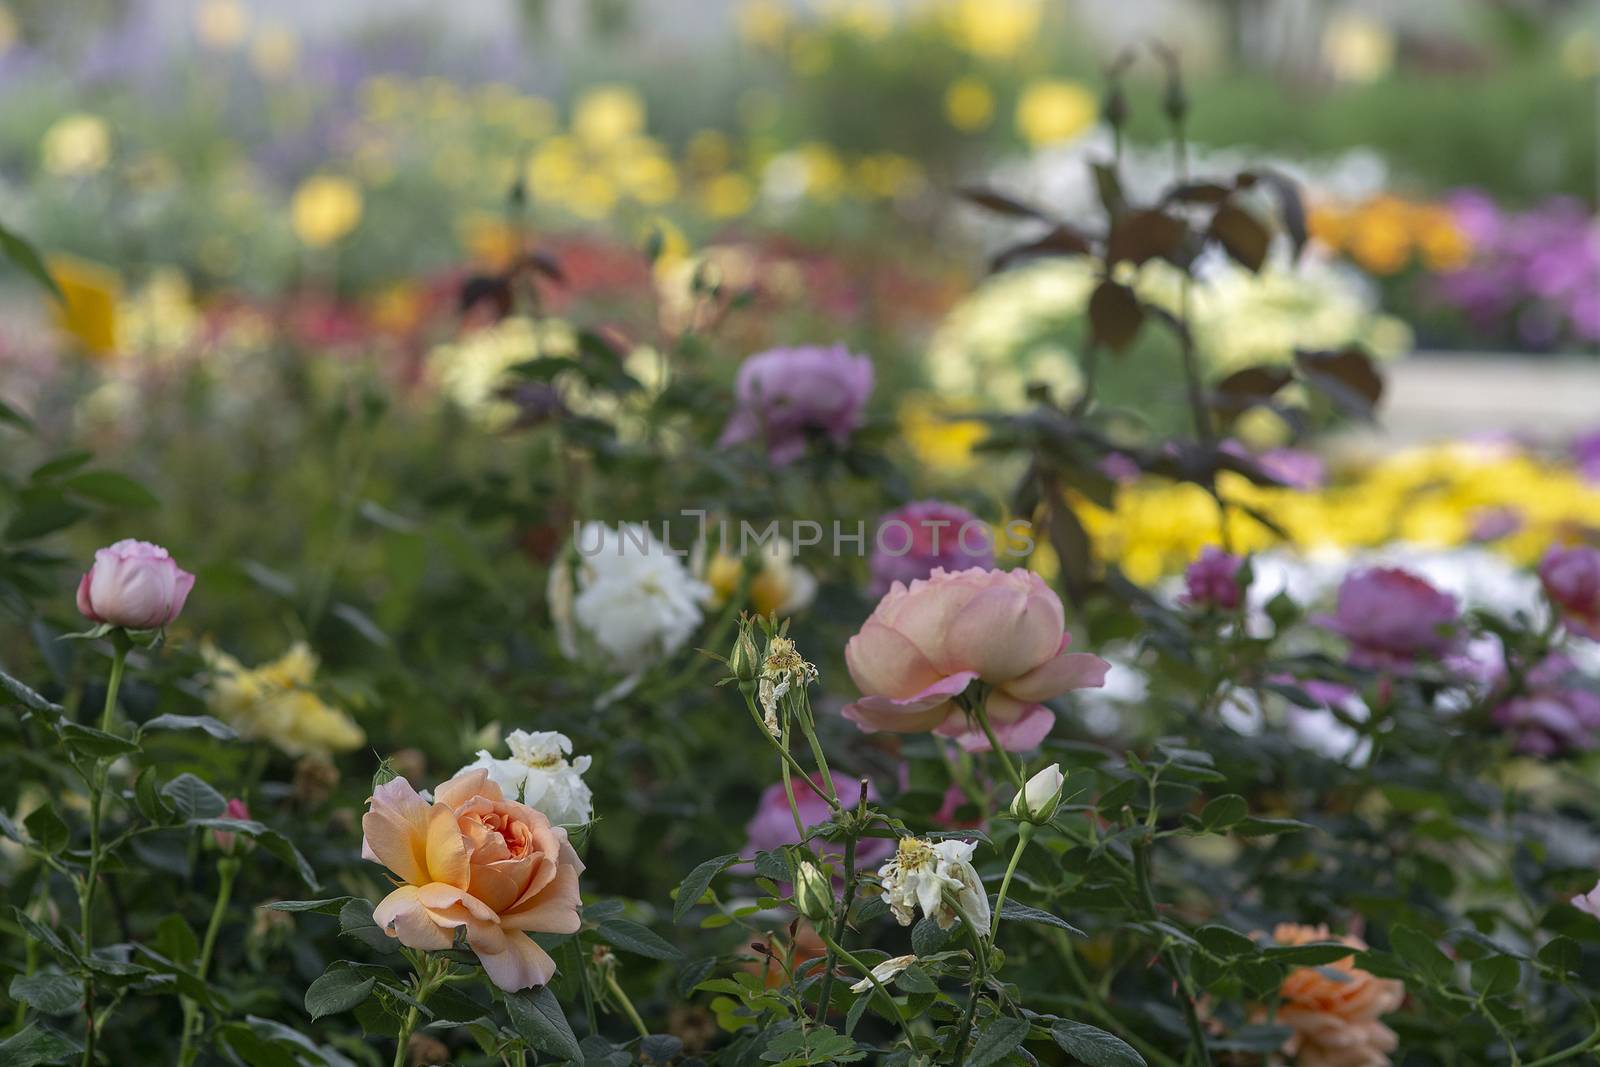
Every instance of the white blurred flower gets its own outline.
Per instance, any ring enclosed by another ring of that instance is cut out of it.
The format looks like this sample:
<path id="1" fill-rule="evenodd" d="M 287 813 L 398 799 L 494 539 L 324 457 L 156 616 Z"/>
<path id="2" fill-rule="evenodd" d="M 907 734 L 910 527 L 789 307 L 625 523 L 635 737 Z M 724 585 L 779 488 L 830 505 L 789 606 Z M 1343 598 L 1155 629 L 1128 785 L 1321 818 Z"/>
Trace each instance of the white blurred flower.
<path id="1" fill-rule="evenodd" d="M 614 670 L 632 677 L 682 647 L 702 621 L 702 604 L 709 598 L 709 589 L 690 575 L 681 559 L 642 525 L 628 523 L 616 529 L 592 521 L 578 529 L 573 544 L 552 570 L 548 590 L 549 604 L 562 652 L 570 659 L 598 659 Z"/>
<path id="2" fill-rule="evenodd" d="M 899 841 L 895 855 L 879 869 L 884 895 L 897 922 L 903 926 L 911 925 L 918 907 L 942 929 L 949 929 L 959 915 L 945 899 L 946 889 L 951 892 L 960 908 L 974 925 L 987 932 L 991 916 L 987 895 L 970 860 L 975 846 L 969 842 L 950 840 L 932 842 L 919 838 L 907 837 Z"/>
<path id="3" fill-rule="evenodd" d="M 1572 906 L 1595 917 L 1600 919 L 1600 882 L 1597 882 L 1596 886 L 1587 893 L 1571 898 Z"/>
<path id="4" fill-rule="evenodd" d="M 573 745 L 567 736 L 558 732 L 513 730 L 506 739 L 511 753 L 510 758 L 496 758 L 487 750 L 479 750 L 477 760 L 463 770 L 485 769 L 508 798 L 517 800 L 541 812 L 557 825 L 581 825 L 591 820 L 593 812 L 591 791 L 581 777 L 591 766 L 591 757 L 585 755 L 570 759 Z"/>

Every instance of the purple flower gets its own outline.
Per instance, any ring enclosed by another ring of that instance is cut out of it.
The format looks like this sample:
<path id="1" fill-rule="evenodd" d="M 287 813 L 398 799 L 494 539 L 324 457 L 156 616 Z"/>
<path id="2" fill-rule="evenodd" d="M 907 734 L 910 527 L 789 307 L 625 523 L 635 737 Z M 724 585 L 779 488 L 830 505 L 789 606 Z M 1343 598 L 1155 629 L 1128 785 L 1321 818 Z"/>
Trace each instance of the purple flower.
<path id="1" fill-rule="evenodd" d="M 1224 611 L 1234 611 L 1240 606 L 1242 592 L 1239 582 L 1239 572 L 1244 563 L 1243 559 L 1213 546 L 1206 546 L 1185 571 L 1186 590 L 1181 599 L 1184 604 L 1198 608 L 1215 608 Z"/>
<path id="2" fill-rule="evenodd" d="M 1577 673 L 1571 659 L 1554 653 L 1528 673 L 1525 693 L 1496 706 L 1490 715 L 1494 723 L 1514 736 L 1514 747 L 1520 752 L 1542 756 L 1553 756 L 1572 751 L 1585 751 L 1594 747 L 1600 734 L 1600 694 L 1568 683 Z"/>
<path id="3" fill-rule="evenodd" d="M 736 409 L 718 441 L 724 447 L 761 438 L 771 463 L 782 466 L 803 456 L 810 435 L 821 433 L 842 446 L 863 421 L 865 405 L 873 387 L 874 370 L 868 357 L 852 355 L 842 344 L 831 347 L 807 347 L 770 350 L 745 359 L 736 381 Z"/>
<path id="4" fill-rule="evenodd" d="M 986 570 L 995 568 L 994 537 L 990 526 L 962 507 L 938 501 L 925 501 L 908 504 L 879 518 L 871 560 L 871 596 L 881 598 L 896 580 L 908 585 L 914 580 L 927 578 L 936 567 L 954 573 L 976 567 Z"/>
<path id="5" fill-rule="evenodd" d="M 1321 458 L 1309 451 L 1289 448 L 1270 449 L 1258 457 L 1258 463 L 1264 471 L 1291 488 L 1306 490 L 1322 487 L 1326 480 L 1326 466 Z"/>
<path id="6" fill-rule="evenodd" d="M 769 786 L 763 791 L 755 813 L 747 825 L 748 851 L 770 851 L 800 842 L 782 782 Z M 797 809 L 804 824 L 809 827 L 828 821 L 831 813 L 826 798 L 811 782 L 798 778 L 792 781 Z M 894 843 L 887 838 L 865 837 L 858 842 L 856 860 L 857 868 L 875 866 L 893 851 Z M 849 807 L 859 802 L 859 783 L 835 778 L 842 803 Z M 878 801 L 878 790 L 869 781 L 866 793 L 868 801 Z M 833 853 L 824 852 L 823 858 L 838 861 L 841 855 L 833 845 Z"/>
<path id="7" fill-rule="evenodd" d="M 1456 598 L 1438 590 L 1422 578 L 1400 568 L 1375 568 L 1347 575 L 1339 590 L 1335 615 L 1322 617 L 1318 621 L 1351 642 L 1350 662 L 1354 665 L 1378 668 L 1404 666 L 1421 657 L 1437 658 L 1452 650 L 1456 641 L 1451 631 L 1460 611 Z"/>
<path id="8" fill-rule="evenodd" d="M 1539 565 L 1539 575 L 1546 593 L 1552 602 L 1561 612 L 1563 622 L 1570 631 L 1600 641 L 1600 550 L 1586 545 L 1568 548 L 1551 547 Z"/>
<path id="9" fill-rule="evenodd" d="M 1573 458 L 1583 477 L 1590 482 L 1600 483 L 1600 430 L 1595 430 L 1580 436 L 1572 442 L 1571 451 Z"/>

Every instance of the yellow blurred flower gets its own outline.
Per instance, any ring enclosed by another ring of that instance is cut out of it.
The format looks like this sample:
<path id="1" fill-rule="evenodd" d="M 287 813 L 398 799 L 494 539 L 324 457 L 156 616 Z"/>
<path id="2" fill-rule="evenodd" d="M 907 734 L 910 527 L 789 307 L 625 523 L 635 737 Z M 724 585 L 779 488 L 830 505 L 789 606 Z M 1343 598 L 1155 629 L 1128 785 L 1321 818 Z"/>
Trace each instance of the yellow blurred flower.
<path id="1" fill-rule="evenodd" d="M 837 153 L 829 146 L 819 142 L 810 142 L 798 148 L 798 155 L 803 167 L 807 195 L 817 200 L 834 200 L 842 193 L 845 177 L 845 168 Z"/>
<path id="2" fill-rule="evenodd" d="M 299 56 L 299 42 L 292 30 L 279 26 L 269 26 L 262 29 L 252 41 L 250 52 L 252 66 L 263 78 L 282 79 L 294 71 Z"/>
<path id="3" fill-rule="evenodd" d="M 780 538 L 763 546 L 745 560 L 724 551 L 718 551 L 704 568 L 703 579 L 712 591 L 712 607 L 722 607 L 729 603 L 737 593 L 747 567 L 751 570 L 747 594 L 749 606 L 758 614 L 787 616 L 803 610 L 811 604 L 818 586 L 815 577 L 795 561 L 792 544 Z"/>
<path id="4" fill-rule="evenodd" d="M 1059 80 L 1034 81 L 1024 89 L 1016 108 L 1016 125 L 1019 132 L 1033 147 L 1045 147 L 1077 137 L 1092 127 L 1098 118 L 1098 103 L 1093 93 L 1078 83 Z"/>
<path id="5" fill-rule="evenodd" d="M 117 273 L 106 267 L 65 256 L 52 256 L 47 265 L 62 294 L 64 300 L 52 304 L 56 324 L 65 334 L 74 339 L 86 354 L 96 358 L 104 358 L 115 354 L 119 349 L 118 306 L 121 296 L 121 281 Z"/>
<path id="6" fill-rule="evenodd" d="M 1336 12 L 1327 22 L 1322 41 L 1323 61 L 1336 79 L 1353 82 L 1372 82 L 1386 75 L 1393 67 L 1396 51 L 1396 36 L 1384 23 L 1355 11 Z"/>
<path id="7" fill-rule="evenodd" d="M 823 34 L 813 31 L 803 31 L 793 35 L 790 44 L 790 64 L 797 73 L 808 76 L 816 76 L 825 72 L 832 63 L 832 51 L 829 41 Z"/>
<path id="8" fill-rule="evenodd" d="M 994 95 L 987 83 L 971 75 L 962 77 L 951 83 L 944 94 L 944 112 L 952 126 L 963 132 L 974 132 L 988 126 L 992 119 L 995 105 Z"/>
<path id="9" fill-rule="evenodd" d="M 959 472 L 970 468 L 974 461 L 973 448 L 987 436 L 987 427 L 982 422 L 959 419 L 960 410 L 939 399 L 923 395 L 914 394 L 906 397 L 898 408 L 901 435 L 922 467 L 930 471 Z"/>
<path id="10" fill-rule="evenodd" d="M 744 175 L 730 172 L 716 175 L 705 182 L 700 191 L 700 203 L 703 210 L 714 219 L 727 219 L 745 214 L 754 203 L 755 192 L 752 183 Z"/>
<path id="11" fill-rule="evenodd" d="M 779 0 L 748 0 L 738 10 L 736 17 L 736 28 L 741 39 L 747 43 L 769 49 L 776 49 L 781 43 L 789 23 L 788 8 Z"/>
<path id="12" fill-rule="evenodd" d="M 876 153 L 859 160 L 856 166 L 856 180 L 862 191 L 869 197 L 889 199 L 910 195 L 923 187 L 922 169 L 913 159 L 894 153 Z"/>
<path id="13" fill-rule="evenodd" d="M 684 155 L 685 163 L 692 172 L 704 174 L 714 174 L 727 168 L 733 160 L 732 146 L 727 135 L 719 130 L 707 129 L 695 132 L 686 144 Z"/>
<path id="14" fill-rule="evenodd" d="M 327 248 L 352 232 L 360 222 L 363 212 L 363 200 L 360 187 L 350 179 L 334 175 L 317 175 L 306 179 L 296 190 L 291 201 L 291 223 L 296 236 L 305 244 L 314 248 Z"/>
<path id="15" fill-rule="evenodd" d="M 591 145 L 605 146 L 640 135 L 645 130 L 646 118 L 645 103 L 639 93 L 630 86 L 614 84 L 592 87 L 579 96 L 574 106 L 571 127 L 576 136 Z"/>
<path id="16" fill-rule="evenodd" d="M 110 127 L 104 119 L 90 113 L 72 113 L 60 118 L 47 129 L 41 141 L 42 166 L 50 174 L 60 176 L 83 176 L 99 172 L 109 163 L 112 148 Z"/>
<path id="17" fill-rule="evenodd" d="M 248 30 L 248 14 L 239 0 L 203 0 L 195 10 L 194 25 L 197 38 L 202 45 L 213 49 L 222 50 L 234 47 L 243 42 Z"/>
<path id="18" fill-rule="evenodd" d="M 992 59 L 1005 59 L 1016 55 L 1037 34 L 1041 16 L 1041 0 L 950 0 L 945 13 L 945 23 L 951 37 L 956 43 L 977 55 Z"/>
<path id="19" fill-rule="evenodd" d="M 325 756 L 354 749 L 366 742 L 363 730 L 346 713 L 325 703 L 312 688 L 319 660 L 304 642 L 295 642 L 282 657 L 253 669 L 245 668 L 237 659 L 218 650 L 208 641 L 202 647 L 202 655 L 212 673 L 206 703 L 214 716 L 234 727 L 243 738 L 265 740 L 293 758 L 311 754 Z"/>

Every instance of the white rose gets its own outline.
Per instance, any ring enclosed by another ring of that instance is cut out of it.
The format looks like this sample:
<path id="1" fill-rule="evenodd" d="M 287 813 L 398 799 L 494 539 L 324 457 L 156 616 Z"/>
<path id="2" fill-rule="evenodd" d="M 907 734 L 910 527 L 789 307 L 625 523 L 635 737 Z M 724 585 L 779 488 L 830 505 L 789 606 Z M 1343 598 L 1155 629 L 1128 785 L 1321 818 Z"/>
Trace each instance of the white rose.
<path id="1" fill-rule="evenodd" d="M 529 732 L 515 729 L 506 740 L 512 756 L 498 759 L 486 750 L 479 751 L 477 760 L 464 769 L 484 769 L 507 796 L 541 812 L 557 825 L 580 825 L 589 822 L 593 815 L 592 792 L 581 777 L 591 766 L 591 758 L 586 755 L 569 760 L 573 745 L 566 735 L 554 731 Z"/>

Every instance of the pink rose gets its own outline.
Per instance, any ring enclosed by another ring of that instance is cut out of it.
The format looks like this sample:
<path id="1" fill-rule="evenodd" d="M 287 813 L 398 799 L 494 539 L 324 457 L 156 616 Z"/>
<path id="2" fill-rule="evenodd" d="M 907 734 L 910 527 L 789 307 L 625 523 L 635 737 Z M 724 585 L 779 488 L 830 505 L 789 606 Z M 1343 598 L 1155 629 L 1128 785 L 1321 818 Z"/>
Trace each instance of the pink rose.
<path id="1" fill-rule="evenodd" d="M 736 407 L 717 444 L 723 447 L 763 439 L 770 462 L 781 467 L 802 458 L 812 435 L 825 435 L 841 448 L 863 423 L 866 404 L 873 388 L 874 370 L 870 359 L 850 353 L 844 345 L 774 349 L 748 357 L 741 366 L 736 381 Z"/>
<path id="2" fill-rule="evenodd" d="M 1569 548 L 1551 548 L 1540 563 L 1539 574 L 1549 599 L 1561 610 L 1564 624 L 1573 632 L 1600 641 L 1600 549 L 1586 546 Z"/>
<path id="3" fill-rule="evenodd" d="M 1335 615 L 1321 617 L 1321 622 L 1351 642 L 1351 663 L 1374 668 L 1404 666 L 1421 657 L 1436 658 L 1450 651 L 1456 643 L 1450 631 L 1459 616 L 1459 604 L 1453 596 L 1438 590 L 1422 578 L 1399 568 L 1375 568 L 1347 575 L 1339 590 Z"/>
<path id="4" fill-rule="evenodd" d="M 96 551 L 94 566 L 82 577 L 77 593 L 77 607 L 82 614 L 92 621 L 135 630 L 151 630 L 166 626 L 178 617 L 195 582 L 194 576 L 178 567 L 165 548 L 146 542 L 127 539 Z"/>
<path id="5" fill-rule="evenodd" d="M 867 731 L 930 732 L 957 739 L 968 751 L 988 751 L 989 741 L 954 700 L 976 679 L 993 686 L 986 709 L 1000 744 L 1012 752 L 1032 748 L 1050 732 L 1055 716 L 1041 703 L 1074 689 L 1103 686 L 1109 663 L 1091 654 L 1068 654 L 1062 602 L 1039 576 L 1030 571 L 970 569 L 952 573 L 936 567 L 929 578 L 893 584 L 859 632 L 848 641 L 845 656 L 850 675 L 864 696 L 844 709 L 845 716 Z"/>
<path id="6" fill-rule="evenodd" d="M 1208 545 L 1185 571 L 1186 591 L 1182 598 L 1184 604 L 1198 608 L 1215 608 L 1225 611 L 1233 611 L 1239 607 L 1241 596 L 1238 577 L 1244 559 Z"/>
<path id="7" fill-rule="evenodd" d="M 553 826 L 543 813 L 506 798 L 484 768 L 464 771 L 435 789 L 432 803 L 424 799 L 401 777 L 377 787 L 362 821 L 364 858 L 384 864 L 401 883 L 376 906 L 373 921 L 407 947 L 435 952 L 451 948 L 456 930 L 464 927 L 467 942 L 495 984 L 508 992 L 548 983 L 555 970 L 554 960 L 527 933 L 576 933 L 580 926 L 578 877 L 584 867 L 561 827 Z"/>
<path id="8" fill-rule="evenodd" d="M 232 798 L 227 801 L 223 817 L 230 820 L 245 821 L 250 820 L 250 813 L 248 807 L 242 799 Z M 212 837 L 218 849 L 226 853 L 233 853 L 237 834 L 231 831 L 214 830 Z"/>
<path id="9" fill-rule="evenodd" d="M 756 811 L 747 825 L 748 851 L 776 851 L 787 845 L 800 844 L 783 784 L 779 782 L 768 786 L 761 794 Z M 797 808 L 803 823 L 808 827 L 829 821 L 831 810 L 823 794 L 812 782 L 796 777 L 792 782 Z M 861 869 L 875 867 L 894 850 L 894 842 L 886 838 L 862 837 L 857 844 L 856 865 Z M 860 781 L 836 775 L 835 782 L 841 803 L 852 809 L 860 800 Z M 842 848 L 830 842 L 817 842 L 824 858 L 842 867 Z M 879 800 L 878 790 L 869 782 L 866 796 L 871 803 Z"/>

